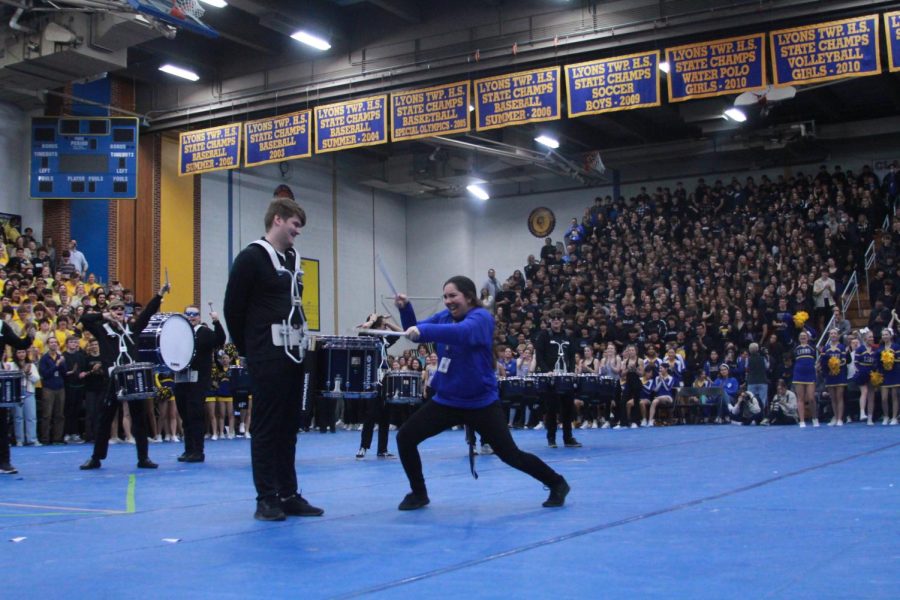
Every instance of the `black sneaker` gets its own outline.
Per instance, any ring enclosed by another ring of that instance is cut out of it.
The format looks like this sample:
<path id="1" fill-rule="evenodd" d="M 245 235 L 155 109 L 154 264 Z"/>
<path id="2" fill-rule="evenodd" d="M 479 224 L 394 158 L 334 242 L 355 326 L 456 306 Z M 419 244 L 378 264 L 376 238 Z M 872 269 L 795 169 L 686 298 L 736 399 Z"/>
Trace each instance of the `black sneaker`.
<path id="1" fill-rule="evenodd" d="M 0 464 L 0 474 L 17 474 L 18 470 L 9 463 L 5 461 L 5 463 Z"/>
<path id="2" fill-rule="evenodd" d="M 273 500 L 257 500 L 257 508 L 254 517 L 256 520 L 265 521 L 282 521 L 286 520 L 286 515 L 279 503 Z"/>
<path id="3" fill-rule="evenodd" d="M 388 459 L 393 458 L 396 456 L 394 454 L 388 451 L 384 451 L 386 452 L 379 452 L 377 453 L 377 457 L 383 459 Z"/>
<path id="4" fill-rule="evenodd" d="M 284 514 L 291 516 L 300 516 L 304 517 L 315 516 L 321 516 L 325 513 L 323 509 L 313 506 L 305 499 L 297 494 L 281 500 L 281 508 Z"/>
<path id="5" fill-rule="evenodd" d="M 183 453 L 177 457 L 177 461 L 180 462 L 185 462 L 190 455 L 186 452 Z"/>
<path id="6" fill-rule="evenodd" d="M 99 469 L 101 466 L 101 460 L 91 457 L 86 461 L 79 467 L 82 470 L 86 470 Z"/>
<path id="7" fill-rule="evenodd" d="M 199 453 L 191 454 L 186 456 L 182 462 L 191 463 L 201 463 L 205 461 L 205 454 Z"/>
<path id="8" fill-rule="evenodd" d="M 139 461 L 137 464 L 137 468 L 148 469 L 158 469 L 158 464 L 153 462 L 149 458 L 139 459 Z"/>
<path id="9" fill-rule="evenodd" d="M 556 442 L 555 439 L 548 439 L 548 447 L 551 448 L 556 448 L 558 447 Z"/>
<path id="10" fill-rule="evenodd" d="M 430 500 L 427 495 L 421 496 L 413 492 L 411 492 L 404 497 L 403 501 L 399 504 L 398 509 L 402 511 L 407 511 L 419 509 L 429 504 Z"/>
<path id="11" fill-rule="evenodd" d="M 574 438 L 571 438 L 571 439 L 564 441 L 564 446 L 568 448 L 579 448 L 583 445 Z"/>
<path id="12" fill-rule="evenodd" d="M 560 477 L 560 480 L 555 484 L 550 487 L 550 493 L 548 499 L 541 505 L 544 507 L 560 507 L 564 505 L 565 499 L 570 490 L 570 487 L 564 478 Z"/>
<path id="13" fill-rule="evenodd" d="M 367 449 L 361 447 L 358 451 L 355 456 L 358 459 L 362 459 L 366 456 Z"/>

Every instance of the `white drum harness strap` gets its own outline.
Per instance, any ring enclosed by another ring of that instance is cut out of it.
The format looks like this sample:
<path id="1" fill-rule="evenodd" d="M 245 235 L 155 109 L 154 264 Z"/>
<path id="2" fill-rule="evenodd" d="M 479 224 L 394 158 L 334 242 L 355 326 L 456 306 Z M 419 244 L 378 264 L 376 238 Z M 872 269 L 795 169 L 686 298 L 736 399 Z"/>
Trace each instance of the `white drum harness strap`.
<path id="1" fill-rule="evenodd" d="M 282 346 L 286 355 L 294 362 L 299 364 L 303 362 L 305 355 L 306 319 L 303 311 L 301 286 L 304 272 L 300 267 L 299 253 L 295 253 L 294 262 L 290 270 L 282 265 L 274 248 L 266 239 L 260 239 L 251 243 L 259 246 L 266 251 L 276 272 L 289 274 L 291 283 L 291 309 L 286 319 L 279 324 L 272 324 L 272 342 L 277 346 Z M 302 324 L 299 328 L 292 325 L 295 315 L 301 319 Z"/>

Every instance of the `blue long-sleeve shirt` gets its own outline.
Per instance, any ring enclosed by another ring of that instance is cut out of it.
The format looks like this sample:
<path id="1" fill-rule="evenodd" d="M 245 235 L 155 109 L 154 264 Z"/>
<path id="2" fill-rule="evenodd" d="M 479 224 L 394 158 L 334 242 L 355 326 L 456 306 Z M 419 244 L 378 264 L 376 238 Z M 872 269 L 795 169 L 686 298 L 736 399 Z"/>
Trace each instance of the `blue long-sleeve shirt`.
<path id="1" fill-rule="evenodd" d="M 416 325 L 420 332 L 420 342 L 433 342 L 437 343 L 438 368 L 431 383 L 435 402 L 452 407 L 473 409 L 487 406 L 499 400 L 492 347 L 494 327 L 494 319 L 488 311 L 479 307 L 470 309 L 460 321 L 454 320 L 448 310 L 444 310 L 418 323 L 410 302 L 400 312 L 404 330 Z"/>
<path id="2" fill-rule="evenodd" d="M 41 378 L 43 387 L 47 389 L 56 390 L 63 389 L 65 384 L 64 378 L 66 369 L 64 360 L 61 365 L 57 364 L 48 352 L 41 357 L 38 364 L 38 368 Z M 57 354 L 57 359 L 62 358 L 62 354 Z"/>

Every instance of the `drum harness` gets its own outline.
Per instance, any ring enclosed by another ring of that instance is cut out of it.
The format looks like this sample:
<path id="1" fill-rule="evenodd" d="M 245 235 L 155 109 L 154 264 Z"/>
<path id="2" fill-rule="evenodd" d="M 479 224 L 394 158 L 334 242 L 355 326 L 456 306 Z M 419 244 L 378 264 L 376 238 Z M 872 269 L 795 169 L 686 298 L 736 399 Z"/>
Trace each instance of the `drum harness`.
<path id="1" fill-rule="evenodd" d="M 131 364 L 135 362 L 131 357 L 128 351 L 126 339 L 133 343 L 130 328 L 127 324 L 121 325 L 122 329 L 122 334 L 117 331 L 108 323 L 104 323 L 103 327 L 109 336 L 115 336 L 118 340 L 118 346 L 119 354 L 114 365 L 110 370 L 110 374 L 115 367 Z M 123 357 L 127 359 L 127 363 L 123 362 Z"/>
<path id="2" fill-rule="evenodd" d="M 558 342 L 554 340 L 550 340 L 550 343 L 556 345 L 558 348 L 558 356 L 554 368 L 554 374 L 568 373 L 565 358 L 565 348 L 569 345 L 569 341 Z"/>
<path id="3" fill-rule="evenodd" d="M 305 357 L 306 318 L 302 306 L 302 280 L 304 273 L 300 266 L 299 254 L 295 252 L 293 271 L 282 265 L 274 248 L 265 238 L 251 242 L 261 247 L 268 253 L 275 272 L 287 274 L 291 277 L 291 309 L 287 318 L 280 324 L 272 324 L 273 344 L 282 346 L 287 357 L 297 364 L 301 364 Z M 291 325 L 295 315 L 300 317 L 302 324 L 300 328 L 296 328 Z"/>

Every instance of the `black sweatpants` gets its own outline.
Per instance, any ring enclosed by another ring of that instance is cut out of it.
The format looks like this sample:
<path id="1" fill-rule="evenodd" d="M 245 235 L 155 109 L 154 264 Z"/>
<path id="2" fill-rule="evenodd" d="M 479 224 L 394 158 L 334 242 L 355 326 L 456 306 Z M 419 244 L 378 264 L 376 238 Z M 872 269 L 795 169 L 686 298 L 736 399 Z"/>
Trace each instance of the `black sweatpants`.
<path id="1" fill-rule="evenodd" d="M 10 462 L 9 425 L 9 418 L 11 411 L 4 407 L 0 409 L 0 465 Z"/>
<path id="2" fill-rule="evenodd" d="M 304 367 L 295 363 L 286 357 L 259 362 L 248 362 L 248 368 L 252 378 L 253 406 L 251 426 L 251 460 L 254 483 L 257 493 L 257 500 L 278 498 L 286 498 L 297 493 L 298 486 L 295 468 L 296 439 L 299 427 L 304 388 Z"/>
<path id="3" fill-rule="evenodd" d="M 361 448 L 370 449 L 373 436 L 374 427 L 377 422 L 378 430 L 377 453 L 384 453 L 388 451 L 388 443 L 390 423 L 391 406 L 385 402 L 384 395 L 384 390 L 382 386 L 377 397 L 364 400 L 365 404 L 365 415 L 363 423 L 360 446 Z"/>
<path id="4" fill-rule="evenodd" d="M 473 427 L 482 437 L 484 442 L 491 445 L 496 455 L 505 463 L 530 475 L 549 487 L 558 482 L 562 477 L 535 455 L 524 452 L 517 447 L 510 433 L 501 404 L 497 401 L 487 407 L 476 409 L 467 409 L 455 408 L 429 401 L 412 414 L 397 433 L 397 444 L 401 461 L 410 483 L 412 491 L 419 495 L 427 494 L 418 447 L 419 443 L 455 425 L 465 425 Z"/>
<path id="5" fill-rule="evenodd" d="M 184 433 L 184 454 L 204 454 L 204 441 L 206 430 L 206 393 L 210 386 L 210 379 L 189 383 L 176 383 L 174 389 L 176 405 L 181 416 Z"/>
<path id="6" fill-rule="evenodd" d="M 563 441 L 567 442 L 573 439 L 572 430 L 572 423 L 575 413 L 573 394 L 559 394 L 555 392 L 550 392 L 544 397 L 545 413 L 545 423 L 547 439 L 555 442 L 557 429 L 557 416 L 559 416 L 563 431 Z"/>
<path id="7" fill-rule="evenodd" d="M 93 457 L 98 460 L 105 460 L 107 456 L 112 423 L 115 418 L 121 403 L 117 398 L 114 385 L 111 380 L 108 384 L 103 406 L 101 408 L 99 425 L 95 434 Z M 148 458 L 148 444 L 145 413 L 144 409 L 145 401 L 141 400 L 128 401 L 132 424 L 132 434 L 135 440 L 138 459 L 140 461 Z"/>
<path id="8" fill-rule="evenodd" d="M 84 389 L 84 385 L 71 385 L 67 383 L 65 389 L 64 420 L 65 418 L 64 431 L 65 435 L 78 435 L 82 434 L 79 421 L 83 407 Z"/>

